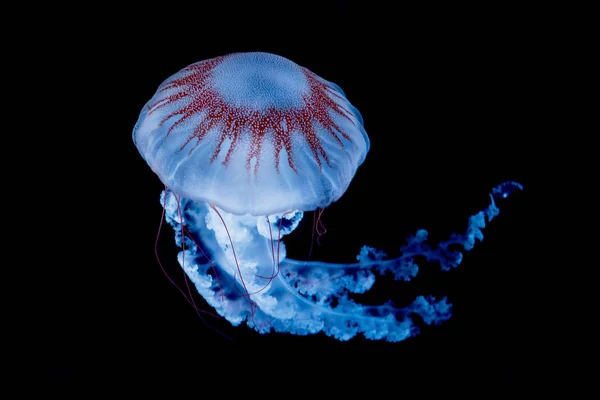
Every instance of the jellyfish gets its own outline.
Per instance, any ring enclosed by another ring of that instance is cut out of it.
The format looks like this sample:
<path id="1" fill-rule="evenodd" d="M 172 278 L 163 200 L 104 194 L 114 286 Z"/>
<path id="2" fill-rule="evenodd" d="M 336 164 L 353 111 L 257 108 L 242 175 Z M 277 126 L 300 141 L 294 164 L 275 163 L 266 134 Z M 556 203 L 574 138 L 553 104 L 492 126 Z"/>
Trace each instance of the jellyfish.
<path id="1" fill-rule="evenodd" d="M 370 143 L 360 112 L 350 103 L 340 87 L 282 56 L 261 52 L 228 54 L 191 64 L 165 80 L 143 108 L 133 131 L 133 141 L 143 158 L 165 186 L 160 198 L 165 220 L 173 227 L 178 251 L 178 262 L 197 291 L 216 312 L 235 326 L 244 323 L 261 334 L 276 332 L 303 335 L 322 333 L 344 342 L 360 334 L 369 339 L 398 342 L 419 333 L 416 317 L 426 324 L 438 324 L 450 319 L 452 308 L 446 297 L 419 296 L 409 305 L 397 306 L 391 300 L 379 305 L 360 304 L 354 295 L 367 292 L 382 276 L 406 282 L 418 275 L 418 262 L 437 263 L 445 272 L 461 264 L 463 254 L 457 247 L 467 251 L 483 238 L 482 230 L 499 212 L 495 202 L 523 186 L 510 180 L 492 189 L 488 207 L 469 218 L 467 230 L 433 246 L 428 243 L 426 230 L 419 230 L 405 242 L 397 257 L 389 258 L 383 251 L 364 245 L 353 263 L 332 263 L 313 260 L 295 260 L 288 257 L 283 238 L 297 228 L 305 212 L 323 210 L 343 195 L 369 151 Z"/>

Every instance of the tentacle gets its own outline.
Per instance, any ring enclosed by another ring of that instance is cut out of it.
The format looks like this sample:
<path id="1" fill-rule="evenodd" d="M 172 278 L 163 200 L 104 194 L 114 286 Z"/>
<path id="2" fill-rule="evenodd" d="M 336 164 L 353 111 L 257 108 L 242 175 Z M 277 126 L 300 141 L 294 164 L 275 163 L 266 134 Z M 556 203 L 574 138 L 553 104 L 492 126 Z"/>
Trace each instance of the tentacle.
<path id="1" fill-rule="evenodd" d="M 451 306 L 445 297 L 439 300 L 429 296 L 419 296 L 408 306 L 398 307 L 390 302 L 380 305 L 362 305 L 351 299 L 351 293 L 364 293 L 372 287 L 378 275 L 389 275 L 396 280 L 408 281 L 417 275 L 419 267 L 417 262 L 439 263 L 441 269 L 447 271 L 458 266 L 462 262 L 463 252 L 452 249 L 459 246 L 465 251 L 472 249 L 476 242 L 483 239 L 482 229 L 500 212 L 494 201 L 502 199 L 522 186 L 512 181 L 495 187 L 490 195 L 491 202 L 487 207 L 469 218 L 465 232 L 461 234 L 454 233 L 446 240 L 432 247 L 427 241 L 428 232 L 420 229 L 401 247 L 399 256 L 389 259 L 384 252 L 367 246 L 362 247 L 356 263 L 330 263 L 292 260 L 285 257 L 285 245 L 271 233 L 277 221 L 282 225 L 282 216 L 260 217 L 227 215 L 240 241 L 239 253 L 244 259 L 233 269 L 228 254 L 232 242 L 219 240 L 219 228 L 211 221 L 210 206 L 182 199 L 180 205 L 172 193 L 165 191 L 161 198 L 167 221 L 175 228 L 177 245 L 186 247 L 179 255 L 179 262 L 204 299 L 221 315 L 236 326 L 244 321 L 260 333 L 266 333 L 272 330 L 302 335 L 323 332 L 340 340 L 347 340 L 360 333 L 370 339 L 384 339 L 390 341 L 399 341 L 418 333 L 418 328 L 413 319 L 416 314 L 424 324 L 437 324 L 451 317 Z M 286 234 L 297 225 L 302 213 L 287 213 Z M 252 285 L 252 292 L 240 287 L 241 273 Z M 272 253 L 274 248 L 282 250 L 276 258 Z M 277 274 L 262 273 L 277 270 Z M 181 230 L 181 224 L 188 226 Z M 188 238 L 182 232 L 189 232 Z"/>

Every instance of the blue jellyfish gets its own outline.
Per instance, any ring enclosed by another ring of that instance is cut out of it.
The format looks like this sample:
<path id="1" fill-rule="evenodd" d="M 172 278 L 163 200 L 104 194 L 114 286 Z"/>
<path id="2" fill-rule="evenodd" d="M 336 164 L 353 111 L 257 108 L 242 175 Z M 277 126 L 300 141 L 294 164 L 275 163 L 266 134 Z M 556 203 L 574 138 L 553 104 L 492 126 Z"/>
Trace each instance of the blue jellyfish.
<path id="1" fill-rule="evenodd" d="M 341 88 L 286 58 L 269 53 L 253 52 L 230 54 L 194 63 L 165 80 L 144 107 L 133 130 L 133 140 L 143 158 L 166 187 L 160 197 L 166 220 L 174 228 L 179 263 L 199 293 L 216 312 L 235 326 L 245 323 L 260 333 L 279 332 L 304 335 L 322 332 L 339 340 L 347 340 L 359 334 L 371 339 L 401 341 L 418 333 L 414 315 L 427 324 L 438 324 L 451 317 L 451 305 L 445 297 L 419 296 L 408 306 L 398 307 L 390 302 L 376 306 L 359 304 L 351 294 L 369 291 L 378 276 L 389 275 L 396 280 L 408 281 L 418 273 L 416 258 L 439 264 L 444 271 L 459 266 L 463 256 L 456 245 L 468 252 L 482 236 L 482 228 L 499 213 L 495 201 L 522 187 L 517 182 L 506 182 L 492 189 L 489 207 L 470 217 L 466 233 L 454 235 L 433 247 L 427 241 L 427 231 L 419 230 L 407 240 L 398 257 L 389 258 L 379 250 L 364 245 L 354 263 L 338 264 L 287 258 L 283 238 L 296 228 L 306 212 L 325 208 L 343 195 L 369 150 L 370 143 L 359 111 L 350 104 Z"/>

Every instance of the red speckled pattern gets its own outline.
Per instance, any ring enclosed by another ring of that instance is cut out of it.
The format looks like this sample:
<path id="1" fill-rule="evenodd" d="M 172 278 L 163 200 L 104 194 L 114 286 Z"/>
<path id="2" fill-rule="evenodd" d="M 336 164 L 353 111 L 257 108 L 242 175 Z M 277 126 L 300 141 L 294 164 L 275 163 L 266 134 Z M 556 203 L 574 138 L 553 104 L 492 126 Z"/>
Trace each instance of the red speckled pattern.
<path id="1" fill-rule="evenodd" d="M 248 152 L 245 156 L 247 169 L 251 168 L 251 160 L 255 158 L 254 172 L 258 172 L 260 156 L 266 138 L 273 141 L 269 147 L 274 152 L 275 168 L 279 170 L 279 156 L 283 148 L 287 152 L 289 166 L 297 172 L 293 153 L 298 150 L 291 139 L 293 133 L 303 135 L 315 161 L 321 167 L 323 161 L 329 165 L 330 159 L 321 144 L 319 135 L 330 135 L 343 148 L 340 136 L 350 141 L 350 138 L 331 117 L 331 113 L 344 117 L 354 124 L 351 118 L 351 112 L 336 102 L 334 98 L 342 99 L 336 89 L 323 82 L 313 73 L 307 69 L 294 64 L 298 71 L 305 78 L 306 84 L 303 88 L 290 87 L 291 94 L 298 96 L 298 106 L 280 106 L 276 101 L 265 107 L 256 107 L 231 104 L 222 94 L 213 73 L 216 67 L 228 62 L 235 54 L 215 58 L 191 65 L 165 82 L 159 89 L 157 98 L 149 107 L 148 115 L 160 110 L 165 114 L 160 123 L 161 125 L 174 118 L 178 118 L 166 132 L 167 137 L 193 118 L 194 125 L 180 150 L 184 151 L 187 146 L 190 153 L 200 146 L 208 132 L 215 128 L 219 131 L 218 142 L 210 161 L 214 162 L 222 149 L 223 142 L 228 138 L 231 142 L 223 161 L 226 166 L 236 151 L 244 135 L 251 135 L 247 138 L 250 144 Z"/>

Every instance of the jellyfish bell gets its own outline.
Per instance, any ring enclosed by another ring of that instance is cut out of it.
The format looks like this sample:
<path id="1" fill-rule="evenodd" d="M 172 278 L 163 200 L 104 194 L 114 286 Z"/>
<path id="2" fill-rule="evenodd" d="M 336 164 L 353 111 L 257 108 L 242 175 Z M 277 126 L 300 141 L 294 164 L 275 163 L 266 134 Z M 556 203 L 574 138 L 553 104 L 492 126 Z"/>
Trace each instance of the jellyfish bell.
<path id="1" fill-rule="evenodd" d="M 180 248 L 177 260 L 199 293 L 215 311 L 235 326 L 244 322 L 260 333 L 281 332 L 303 335 L 321 332 L 340 340 L 347 340 L 361 333 L 367 338 L 399 341 L 419 333 L 412 316 L 418 315 L 425 324 L 437 324 L 450 318 L 452 308 L 445 297 L 438 300 L 430 296 L 419 296 L 409 305 L 399 306 L 389 302 L 376 306 L 359 304 L 351 295 L 370 290 L 377 276 L 389 275 L 396 280 L 408 281 L 418 273 L 417 258 L 439 264 L 442 270 L 451 270 L 461 263 L 463 254 L 455 249 L 461 245 L 466 252 L 483 237 L 482 230 L 499 212 L 495 203 L 522 186 L 515 182 L 506 182 L 493 189 L 489 206 L 469 218 L 465 234 L 455 234 L 435 247 L 428 244 L 426 230 L 417 231 L 393 258 L 374 248 L 363 246 L 355 263 L 337 264 L 288 258 L 282 238 L 297 227 L 305 212 L 326 207 L 343 195 L 371 146 L 360 113 L 352 106 L 338 86 L 285 58 L 267 53 L 236 53 L 198 62 L 183 69 L 164 81 L 143 109 L 133 131 L 133 140 L 143 158 L 166 186 L 160 197 L 167 222 L 175 229 L 175 241 Z"/>
<path id="2" fill-rule="evenodd" d="M 133 138 L 140 153 L 167 187 L 184 198 L 216 205 L 226 212 L 236 214 L 267 215 L 292 210 L 306 211 L 325 207 L 339 199 L 348 187 L 357 169 L 364 160 L 369 148 L 369 142 L 360 113 L 349 103 L 340 87 L 285 58 L 267 53 L 236 53 L 192 64 L 164 81 L 144 108 L 134 129 Z"/>

